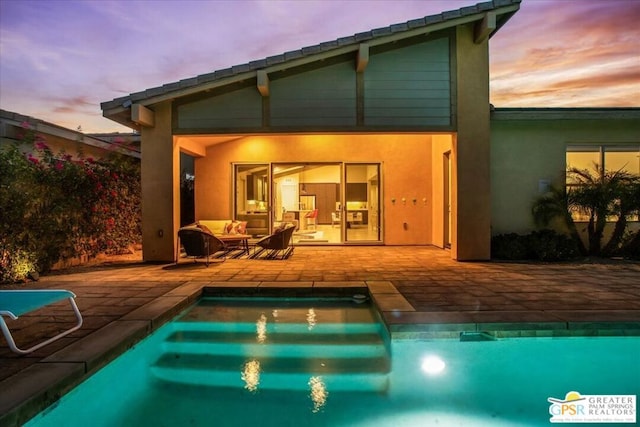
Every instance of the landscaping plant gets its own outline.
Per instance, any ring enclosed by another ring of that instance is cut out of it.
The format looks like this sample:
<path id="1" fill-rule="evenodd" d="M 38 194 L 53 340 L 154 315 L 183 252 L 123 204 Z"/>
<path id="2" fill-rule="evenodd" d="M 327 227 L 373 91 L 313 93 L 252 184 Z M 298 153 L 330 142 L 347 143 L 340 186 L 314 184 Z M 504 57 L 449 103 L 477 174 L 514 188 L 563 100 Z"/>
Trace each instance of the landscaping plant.
<path id="1" fill-rule="evenodd" d="M 632 232 L 628 230 L 628 223 L 631 218 L 637 219 L 640 214 L 640 176 L 622 171 L 604 171 L 596 165 L 593 171 L 575 168 L 571 168 L 566 172 L 572 185 L 564 187 L 552 187 L 549 192 L 536 200 L 532 210 L 536 225 L 548 226 L 558 219 L 563 231 L 567 231 L 584 255 L 607 256 L 625 254 L 637 249 L 640 231 Z M 578 229 L 571 212 L 578 212 L 588 217 L 586 227 L 588 244 L 584 245 L 579 236 Z M 613 231 L 607 241 L 603 244 L 604 232 L 607 223 L 613 223 Z"/>
<path id="2" fill-rule="evenodd" d="M 115 152 L 106 159 L 93 159 L 78 153 L 75 157 L 62 151 L 55 154 L 41 136 L 25 125 L 23 140 L 0 149 L 0 209 L 2 216 L 0 223 L 0 282 L 22 281 L 30 274 L 47 271 L 58 261 L 81 257 L 92 257 L 100 253 L 120 253 L 133 244 L 140 242 L 141 230 L 140 197 L 140 172 L 138 160 L 129 158 Z M 20 147 L 33 147 L 24 153 Z"/>

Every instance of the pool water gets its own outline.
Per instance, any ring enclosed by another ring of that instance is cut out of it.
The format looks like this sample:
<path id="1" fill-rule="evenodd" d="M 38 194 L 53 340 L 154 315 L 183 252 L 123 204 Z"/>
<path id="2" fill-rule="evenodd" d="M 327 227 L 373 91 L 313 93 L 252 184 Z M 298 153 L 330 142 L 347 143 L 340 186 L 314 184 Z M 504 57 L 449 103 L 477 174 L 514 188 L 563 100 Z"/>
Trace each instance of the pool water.
<path id="1" fill-rule="evenodd" d="M 604 395 L 640 395 L 640 339 L 632 337 L 568 338 L 526 338 L 495 340 L 390 340 L 373 307 L 347 300 L 204 299 L 67 394 L 60 401 L 31 420 L 26 426 L 310 426 L 526 426 L 549 425 L 549 397 L 562 398 L 569 392 Z"/>

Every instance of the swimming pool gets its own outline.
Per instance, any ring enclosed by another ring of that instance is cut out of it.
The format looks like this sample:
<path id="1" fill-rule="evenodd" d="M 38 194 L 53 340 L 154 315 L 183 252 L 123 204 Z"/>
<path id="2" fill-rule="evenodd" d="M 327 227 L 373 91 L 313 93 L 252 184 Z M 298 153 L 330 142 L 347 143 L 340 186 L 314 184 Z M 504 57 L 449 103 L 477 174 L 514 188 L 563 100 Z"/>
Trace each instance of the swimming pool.
<path id="1" fill-rule="evenodd" d="M 470 339 L 390 340 L 371 305 L 350 300 L 232 299 L 205 298 L 113 362 L 29 422 L 26 426 L 249 426 L 423 426 L 427 425 L 494 426 L 530 426 L 550 424 L 550 398 L 563 398 L 573 390 L 585 395 L 640 395 L 640 340 L 635 337 Z"/>

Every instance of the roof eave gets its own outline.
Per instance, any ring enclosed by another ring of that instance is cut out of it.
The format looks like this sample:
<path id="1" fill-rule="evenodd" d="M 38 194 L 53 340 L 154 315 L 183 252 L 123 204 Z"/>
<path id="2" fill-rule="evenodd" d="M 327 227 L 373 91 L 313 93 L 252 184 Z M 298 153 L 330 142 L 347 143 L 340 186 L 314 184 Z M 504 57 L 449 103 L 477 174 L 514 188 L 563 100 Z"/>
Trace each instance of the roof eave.
<path id="1" fill-rule="evenodd" d="M 601 119 L 632 120 L 640 122 L 640 108 L 634 107 L 584 107 L 580 108 L 494 108 L 491 112 L 491 121 L 524 121 L 547 120 L 586 120 Z"/>
<path id="2" fill-rule="evenodd" d="M 36 118 L 5 110 L 0 110 L 0 115 L 5 122 L 17 127 L 22 127 L 25 122 L 35 131 L 40 133 L 55 136 L 70 141 L 76 141 L 83 144 L 105 150 L 113 150 L 115 145 L 111 143 L 82 132 L 74 130 Z M 118 152 L 125 155 L 139 159 L 141 157 L 139 152 L 126 147 L 118 147 Z"/>

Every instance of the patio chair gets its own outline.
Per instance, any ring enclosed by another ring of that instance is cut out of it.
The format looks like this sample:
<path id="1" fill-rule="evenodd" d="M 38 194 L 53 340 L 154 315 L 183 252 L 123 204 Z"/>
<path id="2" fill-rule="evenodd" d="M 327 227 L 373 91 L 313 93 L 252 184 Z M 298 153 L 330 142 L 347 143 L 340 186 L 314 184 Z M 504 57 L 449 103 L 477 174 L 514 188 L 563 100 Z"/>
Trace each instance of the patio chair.
<path id="1" fill-rule="evenodd" d="M 314 209 L 306 214 L 305 217 L 307 226 L 306 227 L 308 230 L 312 225 L 314 229 L 317 229 L 317 225 L 318 209 Z"/>
<path id="2" fill-rule="evenodd" d="M 295 217 L 295 213 L 293 212 L 285 212 L 283 215 L 282 222 L 292 223 L 295 227 L 296 232 L 299 228 L 299 222 Z"/>
<path id="3" fill-rule="evenodd" d="M 209 257 L 217 252 L 227 249 L 225 243 L 209 232 L 196 226 L 187 226 L 178 230 L 178 255 L 179 253 L 180 243 L 183 246 L 187 257 L 193 257 L 195 263 L 197 262 L 197 258 L 206 258 L 206 266 L 208 267 L 210 262 Z M 223 257 L 223 261 L 227 258 Z"/>
<path id="4" fill-rule="evenodd" d="M 331 213 L 332 222 L 331 226 L 333 229 L 335 224 L 336 225 L 340 226 L 341 217 L 340 216 L 340 211 L 336 211 Z"/>
<path id="5" fill-rule="evenodd" d="M 22 355 L 30 353 L 43 347 L 77 330 L 82 326 L 83 322 L 82 316 L 75 302 L 75 294 L 67 290 L 2 290 L 0 293 L 0 326 L 10 348 L 14 352 Z M 76 317 L 76 325 L 42 342 L 24 350 L 19 348 L 16 344 L 7 324 L 4 319 L 5 316 L 13 320 L 24 314 L 40 309 L 48 305 L 67 299 L 68 299 Z"/>
<path id="6" fill-rule="evenodd" d="M 292 236 L 295 229 L 295 225 L 289 225 L 275 230 L 273 234 L 264 237 L 255 243 L 256 245 L 268 251 L 266 259 L 277 259 L 278 253 L 282 253 L 281 259 L 284 259 L 290 255 L 293 251 L 293 244 L 290 245 Z"/>

